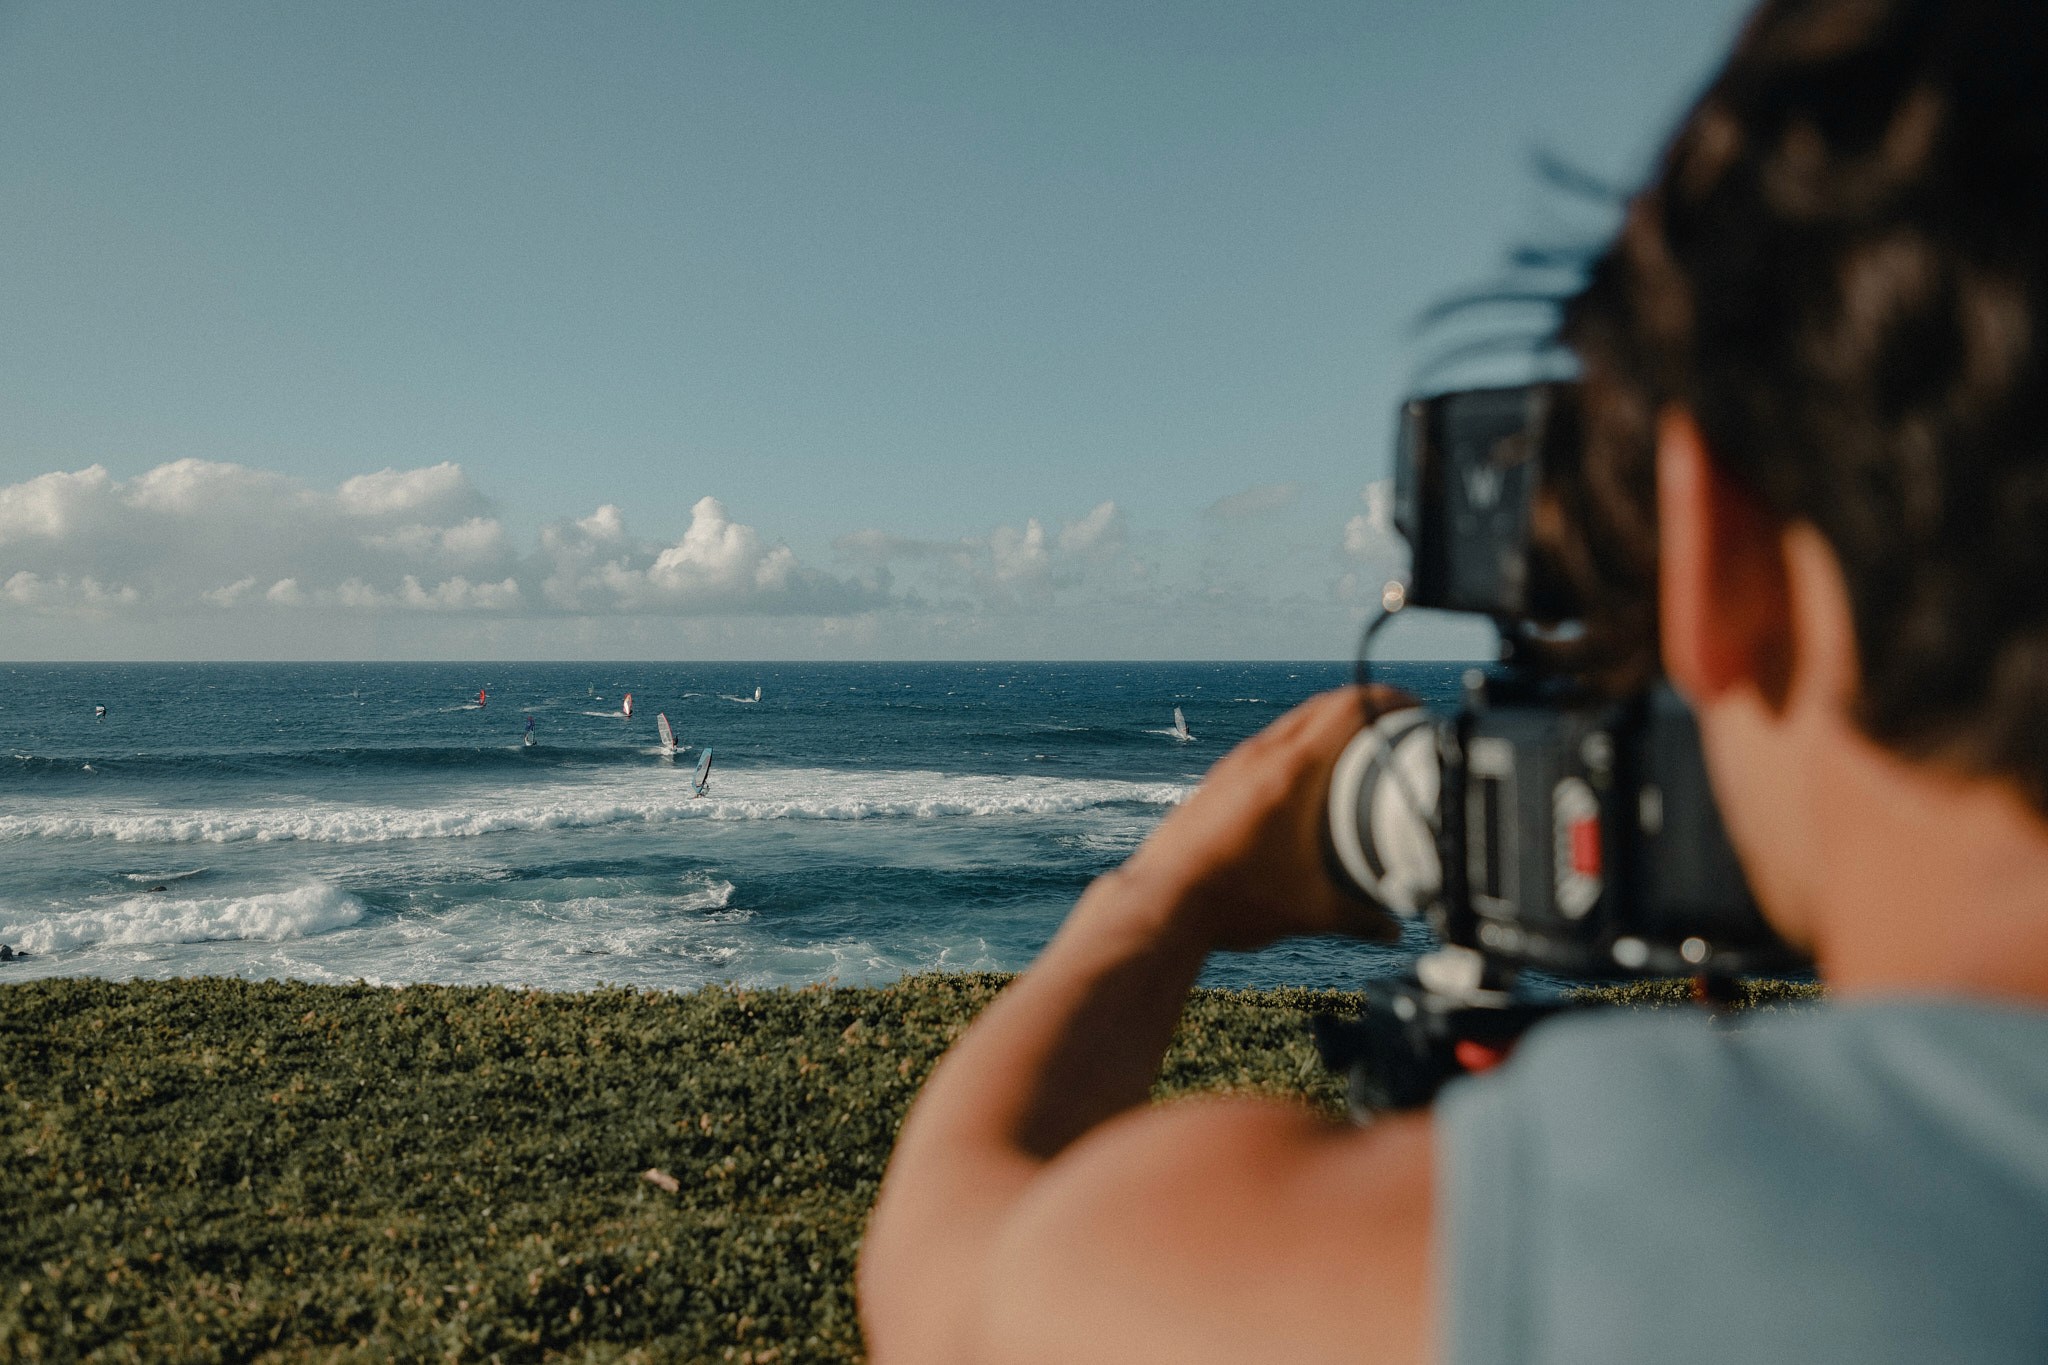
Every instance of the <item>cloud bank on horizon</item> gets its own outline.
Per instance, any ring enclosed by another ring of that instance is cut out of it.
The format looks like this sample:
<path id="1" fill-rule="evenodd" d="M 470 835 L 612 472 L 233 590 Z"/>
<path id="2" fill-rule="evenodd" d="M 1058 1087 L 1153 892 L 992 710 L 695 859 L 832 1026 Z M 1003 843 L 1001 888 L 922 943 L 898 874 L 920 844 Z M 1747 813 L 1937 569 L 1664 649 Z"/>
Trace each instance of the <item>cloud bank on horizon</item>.
<path id="1" fill-rule="evenodd" d="M 1188 537 L 1136 532 L 1127 511 L 1108 499 L 1065 521 L 1035 516 L 950 540 L 919 539 L 865 527 L 839 535 L 825 565 L 811 563 L 706 492 L 690 504 L 687 529 L 671 544 L 634 535 L 617 503 L 548 523 L 524 544 L 494 515 L 494 502 L 457 463 L 356 474 L 329 490 L 246 465 L 183 458 L 122 480 L 99 464 L 0 486 L 0 619 L 19 657 L 548 657 L 608 650 L 645 656 L 1042 657 L 1334 655 L 1401 556 L 1384 484 L 1367 485 L 1354 507 L 1300 515 L 1295 484 L 1262 484 L 1216 502 L 1192 519 L 1210 535 L 1201 554 L 1180 553 Z"/>

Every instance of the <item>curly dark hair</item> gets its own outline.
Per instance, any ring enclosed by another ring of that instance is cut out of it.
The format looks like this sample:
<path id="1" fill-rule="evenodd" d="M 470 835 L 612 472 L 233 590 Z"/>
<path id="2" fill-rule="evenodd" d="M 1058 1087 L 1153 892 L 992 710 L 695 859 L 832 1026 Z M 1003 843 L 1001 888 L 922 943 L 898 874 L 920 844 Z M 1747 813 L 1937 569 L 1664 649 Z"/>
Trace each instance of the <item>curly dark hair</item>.
<path id="1" fill-rule="evenodd" d="M 1654 641 L 1654 427 L 1659 410 L 1680 403 L 1693 413 L 1718 464 L 1783 521 L 1814 524 L 1840 557 L 1852 603 L 1862 683 L 1855 719 L 1870 737 L 1898 752 L 2008 779 L 2048 813 L 2048 73 L 2048 9 L 2037 0 L 1767 0 L 1748 22 L 1728 62 L 1684 120 L 1656 172 L 1565 312 L 1561 335 L 1583 361 L 1589 432 L 1586 477 L 1615 554 L 1606 638 Z"/>

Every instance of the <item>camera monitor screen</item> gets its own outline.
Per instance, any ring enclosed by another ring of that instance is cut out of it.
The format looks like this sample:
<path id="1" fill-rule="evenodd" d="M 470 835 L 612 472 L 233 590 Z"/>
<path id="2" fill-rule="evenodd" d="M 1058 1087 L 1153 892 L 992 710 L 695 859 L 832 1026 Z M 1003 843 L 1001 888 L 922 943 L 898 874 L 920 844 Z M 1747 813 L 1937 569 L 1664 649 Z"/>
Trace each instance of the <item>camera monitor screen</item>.
<path id="1" fill-rule="evenodd" d="M 1408 599 L 1412 605 L 1519 618 L 1528 608 L 1530 512 L 1542 480 L 1542 441 L 1559 385 L 1533 385 L 1459 392 L 1410 401 L 1404 409 L 1396 469 L 1396 523 L 1414 551 Z"/>

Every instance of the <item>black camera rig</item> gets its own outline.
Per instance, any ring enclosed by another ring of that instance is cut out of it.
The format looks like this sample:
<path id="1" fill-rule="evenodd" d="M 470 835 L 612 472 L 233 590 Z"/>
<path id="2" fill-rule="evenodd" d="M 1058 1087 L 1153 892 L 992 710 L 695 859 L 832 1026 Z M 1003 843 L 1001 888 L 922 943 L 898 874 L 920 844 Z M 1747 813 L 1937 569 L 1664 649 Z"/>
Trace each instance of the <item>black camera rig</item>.
<path id="1" fill-rule="evenodd" d="M 1543 642 L 1569 637 L 1585 616 L 1567 575 L 1540 534 L 1586 534 L 1559 517 L 1584 466 L 1578 388 L 1568 382 L 1445 393 L 1405 404 L 1397 449 L 1395 521 L 1414 554 L 1411 579 L 1386 591 L 1388 615 L 1408 606 L 1481 614 L 1495 622 L 1503 645 L 1500 666 L 1468 672 L 1463 702 L 1453 717 L 1405 709 L 1378 716 L 1345 750 L 1331 782 L 1329 831 L 1333 860 L 1363 893 L 1403 917 L 1426 919 L 1442 945 L 1405 980 L 1371 987 L 1358 1020 L 1318 1019 L 1317 1040 L 1327 1065 L 1349 1073 L 1354 1114 L 1426 1104 L 1447 1078 L 1491 1064 L 1535 1021 L 1583 1004 L 1527 992 L 1519 979 L 1528 968 L 1576 979 L 1692 975 L 1704 996 L 1723 996 L 1737 976 L 1802 969 L 1806 962 L 1770 929 L 1751 896 L 1715 806 L 1692 712 L 1661 681 L 1612 698 L 1556 663 Z"/>

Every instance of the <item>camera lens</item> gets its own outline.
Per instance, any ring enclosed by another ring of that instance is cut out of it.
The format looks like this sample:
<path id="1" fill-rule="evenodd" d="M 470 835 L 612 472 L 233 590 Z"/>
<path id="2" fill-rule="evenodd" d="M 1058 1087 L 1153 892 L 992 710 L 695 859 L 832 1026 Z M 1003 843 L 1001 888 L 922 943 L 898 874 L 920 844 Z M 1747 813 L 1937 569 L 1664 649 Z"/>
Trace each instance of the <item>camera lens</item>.
<path id="1" fill-rule="evenodd" d="M 1330 837 L 1336 860 L 1349 880 L 1375 902 L 1404 917 L 1417 917 L 1440 890 L 1442 877 L 1436 834 L 1442 771 L 1438 721 L 1416 708 L 1389 713 L 1358 734 L 1343 751 L 1333 773 L 1329 798 Z"/>

